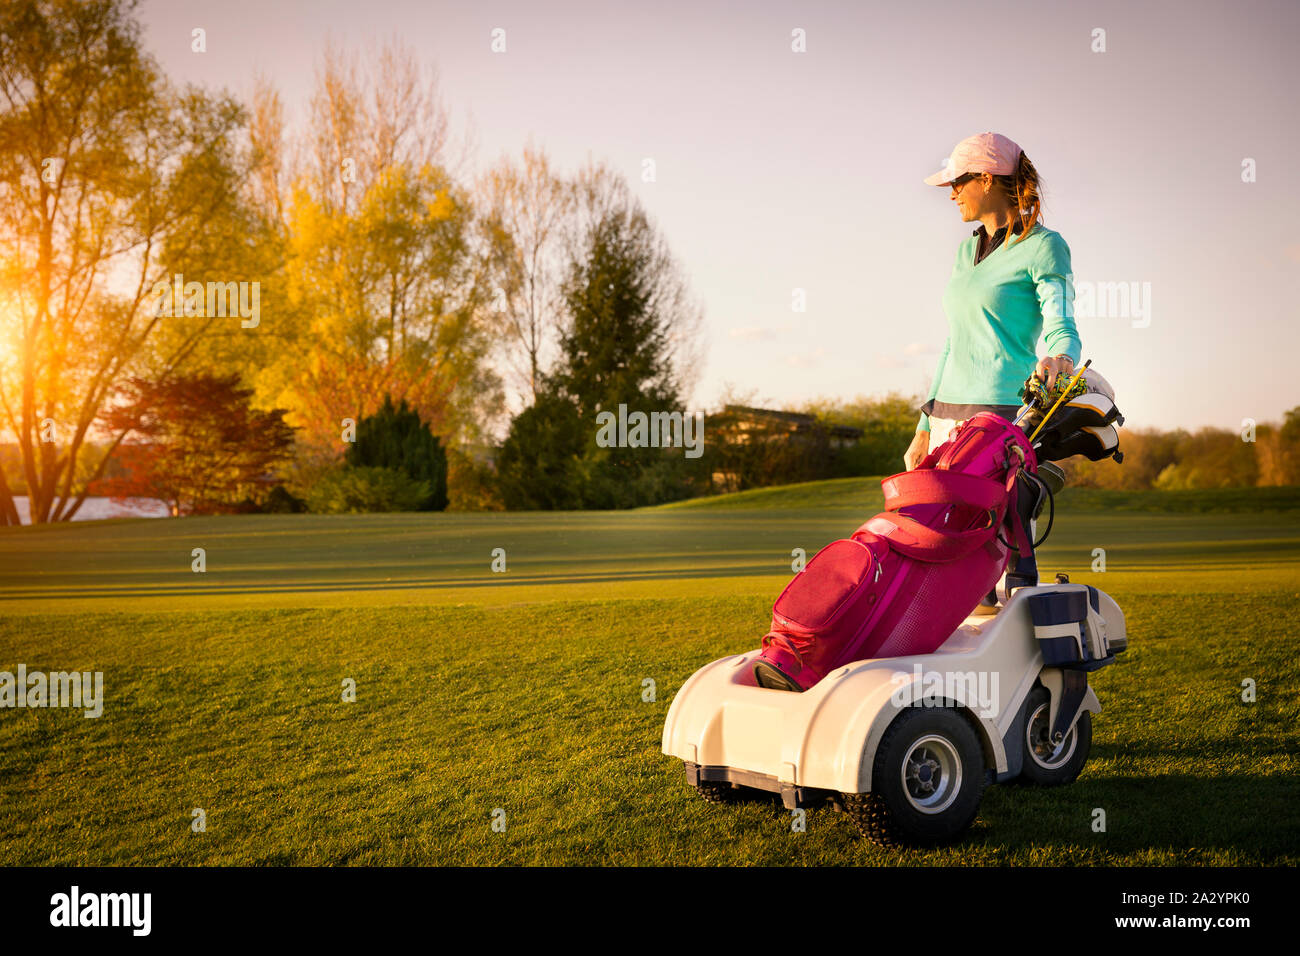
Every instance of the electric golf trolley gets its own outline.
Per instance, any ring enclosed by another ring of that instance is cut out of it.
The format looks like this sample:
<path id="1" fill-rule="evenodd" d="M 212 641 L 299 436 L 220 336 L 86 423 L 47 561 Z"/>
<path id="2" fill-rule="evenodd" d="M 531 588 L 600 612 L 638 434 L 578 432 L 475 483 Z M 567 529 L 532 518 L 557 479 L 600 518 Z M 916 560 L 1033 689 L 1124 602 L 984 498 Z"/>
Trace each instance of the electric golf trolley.
<path id="1" fill-rule="evenodd" d="M 1044 787 L 1067 784 L 1076 779 L 1090 752 L 1092 716 L 1102 709 L 1087 675 L 1109 664 L 1127 647 L 1124 614 L 1112 598 L 1096 587 L 1071 583 L 1063 573 L 1051 584 L 1040 584 L 1032 549 L 1029 558 L 1015 557 L 995 589 L 932 654 L 860 660 L 840 667 L 803 692 L 759 686 L 752 669 L 759 650 L 717 660 L 697 670 L 675 695 L 664 724 L 662 751 L 684 762 L 687 780 L 708 802 L 723 803 L 755 791 L 779 794 L 786 809 L 828 804 L 848 815 L 867 838 L 884 845 L 931 844 L 955 839 L 974 822 L 985 785 L 1017 779 Z M 1014 423 L 1026 432 L 1040 462 L 1035 476 L 1023 470 L 1019 510 L 1035 549 L 1050 534 L 1055 494 L 1064 486 L 1064 472 L 1050 462 L 1078 454 L 1122 461 L 1116 425 L 1123 425 L 1110 385 L 1086 363 L 1068 383 L 1049 390 L 1031 376 L 1022 395 L 1025 402 Z M 1036 541 L 1036 520 L 1046 503 L 1051 505 L 1046 533 Z"/>

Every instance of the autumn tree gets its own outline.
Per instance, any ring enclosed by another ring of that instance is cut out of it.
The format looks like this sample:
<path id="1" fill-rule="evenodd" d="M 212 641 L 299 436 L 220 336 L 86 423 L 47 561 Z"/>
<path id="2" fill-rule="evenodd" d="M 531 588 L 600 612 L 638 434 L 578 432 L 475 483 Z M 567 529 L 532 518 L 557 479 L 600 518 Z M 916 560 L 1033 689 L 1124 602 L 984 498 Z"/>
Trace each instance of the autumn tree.
<path id="1" fill-rule="evenodd" d="M 1300 485 L 1300 406 L 1285 411 L 1280 427 L 1269 424 L 1259 426 L 1254 442 L 1259 462 L 1259 484 L 1272 486 L 1285 485 Z"/>
<path id="2" fill-rule="evenodd" d="M 126 431 L 97 433 L 96 424 L 112 390 L 132 375 L 146 372 L 164 378 L 180 366 L 212 327 L 233 321 L 200 313 L 179 318 L 159 313 L 156 287 L 177 272 L 229 280 L 231 237 L 247 233 L 238 207 L 246 170 L 237 135 L 245 118 L 241 106 L 226 96 L 171 88 L 142 48 L 132 0 L 13 0 L 0 8 L 0 421 L 17 443 L 21 467 L 16 479 L 27 493 L 33 523 L 71 519 Z M 19 521 L 7 479 L 0 482 L 0 524 Z"/>
<path id="3" fill-rule="evenodd" d="M 121 475 L 95 482 L 93 491 L 115 497 L 154 497 L 167 503 L 173 515 L 227 513 L 247 501 L 257 502 L 278 482 L 274 469 L 289 456 L 293 441 L 292 429 L 284 421 L 282 408 L 264 412 L 250 407 L 251 389 L 241 387 L 237 376 L 198 374 L 155 381 L 133 378 L 119 389 L 118 402 L 101 414 L 107 429 L 131 436 L 116 449 Z"/>
<path id="4" fill-rule="evenodd" d="M 482 227 L 469 190 L 461 185 L 447 156 L 447 119 L 438 94 L 436 72 L 422 68 L 406 48 L 393 42 L 364 64 L 332 47 L 321 64 L 305 130 L 288 174 L 274 166 L 290 153 L 273 94 L 263 90 L 254 114 L 258 153 L 269 163 L 259 178 L 259 194 L 282 210 L 285 260 L 275 354 L 248 375 L 266 401 L 289 409 L 289 420 L 298 427 L 305 454 L 324 465 L 342 453 L 344 424 L 373 414 L 387 395 L 405 400 L 435 432 L 453 444 L 477 440 L 501 406 L 501 383 L 487 360 L 495 342 L 496 324 L 490 305 L 488 236 Z"/>

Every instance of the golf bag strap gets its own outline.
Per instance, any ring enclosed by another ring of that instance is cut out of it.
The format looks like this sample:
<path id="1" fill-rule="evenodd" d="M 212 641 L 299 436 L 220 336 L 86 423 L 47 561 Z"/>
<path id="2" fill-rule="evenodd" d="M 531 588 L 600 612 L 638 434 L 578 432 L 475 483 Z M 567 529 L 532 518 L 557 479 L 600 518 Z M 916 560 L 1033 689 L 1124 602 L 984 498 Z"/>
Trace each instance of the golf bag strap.
<path id="1" fill-rule="evenodd" d="M 883 512 L 868 523 L 886 522 L 894 526 L 895 530 L 876 532 L 886 539 L 890 549 L 913 559 L 930 563 L 942 563 L 961 559 L 992 540 L 998 523 L 997 509 L 989 509 L 991 520 L 987 527 L 959 532 L 945 532 L 931 528 L 912 518 L 896 512 Z"/>
<path id="2" fill-rule="evenodd" d="M 927 504 L 961 504 L 981 509 L 998 508 L 1006 499 L 1008 490 L 995 480 L 971 474 L 940 469 L 926 468 L 901 473 L 885 478 L 882 482 L 886 510 L 891 512 L 910 505 Z"/>
<path id="3" fill-rule="evenodd" d="M 1034 557 L 1033 547 L 1020 516 L 1019 510 L 1017 478 L 1020 468 L 1008 468 L 1008 477 L 1006 489 L 1007 497 L 1007 503 L 1006 516 L 1011 526 L 1014 542 L 1020 557 L 1030 559 Z"/>

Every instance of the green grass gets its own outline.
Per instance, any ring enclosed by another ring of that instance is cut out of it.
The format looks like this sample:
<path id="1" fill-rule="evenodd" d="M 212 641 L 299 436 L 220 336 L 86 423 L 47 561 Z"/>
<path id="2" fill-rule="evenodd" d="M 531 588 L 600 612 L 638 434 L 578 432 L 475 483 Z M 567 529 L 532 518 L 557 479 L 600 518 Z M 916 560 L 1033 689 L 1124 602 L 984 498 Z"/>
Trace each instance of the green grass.
<path id="1" fill-rule="evenodd" d="M 1253 513 L 1263 511 L 1291 511 L 1300 509 L 1300 486 L 1161 491 L 1146 490 L 1124 491 L 1067 487 L 1057 497 L 1057 507 L 1073 511 L 1125 510 L 1190 513 Z M 871 515 L 884 505 L 879 483 L 885 476 L 823 480 L 749 490 L 731 494 L 690 499 L 658 506 L 654 510 L 701 510 L 854 509 Z"/>
<path id="2" fill-rule="evenodd" d="M 646 510 L 665 511 L 698 510 L 707 511 L 806 509 L 854 509 L 869 515 L 883 508 L 883 498 L 880 486 L 881 477 L 830 479 L 754 489 L 729 494 L 689 499 L 657 506 Z"/>
<path id="3" fill-rule="evenodd" d="M 1300 513 L 1263 495 L 1256 509 L 1207 500 L 1236 512 L 1147 511 L 1064 497 L 1041 561 L 1045 579 L 1058 569 L 1110 592 L 1126 611 L 1132 648 L 1093 679 L 1101 702 L 1091 759 L 1076 784 L 1053 791 L 1001 786 L 987 790 L 977 825 L 961 845 L 933 851 L 886 851 L 854 838 L 850 822 L 827 809 L 809 812 L 807 833 L 791 833 L 789 816 L 771 801 L 716 808 L 698 799 L 658 745 L 667 705 L 686 677 L 708 660 L 754 647 L 789 571 L 791 548 L 815 549 L 848 533 L 880 506 L 878 483 L 855 480 L 626 513 L 248 517 L 91 523 L 0 531 L 0 670 L 102 670 L 107 700 L 99 720 L 62 710 L 0 710 L 0 862 L 12 864 L 575 864 L 1295 864 L 1300 862 L 1300 677 L 1292 632 L 1300 598 Z M 208 573 L 189 570 L 193 547 L 207 549 Z M 494 547 L 507 549 L 507 573 L 489 571 Z M 207 833 L 189 830 L 194 807 L 207 810 Z M 1257 703 L 1239 700 L 1244 678 L 1258 682 Z M 344 678 L 357 681 L 357 703 L 339 700 Z M 1096 807 L 1107 811 L 1107 833 L 1089 828 Z M 1096 547 L 1105 549 L 1106 573 L 1089 571 Z M 657 701 L 641 701 L 643 679 L 657 682 Z M 506 832 L 490 829 L 493 809 L 506 810 Z"/>

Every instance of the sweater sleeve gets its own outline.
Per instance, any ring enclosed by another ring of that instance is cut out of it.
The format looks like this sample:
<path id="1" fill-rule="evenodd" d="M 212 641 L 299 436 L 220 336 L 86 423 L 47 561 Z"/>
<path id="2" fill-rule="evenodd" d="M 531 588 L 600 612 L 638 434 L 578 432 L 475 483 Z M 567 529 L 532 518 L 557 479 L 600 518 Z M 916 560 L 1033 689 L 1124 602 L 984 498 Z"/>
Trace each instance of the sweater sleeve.
<path id="1" fill-rule="evenodd" d="M 1077 367 L 1080 360 L 1082 347 L 1074 319 L 1074 305 L 1075 295 L 1069 246 L 1058 234 L 1052 234 L 1031 266 L 1030 275 L 1035 284 L 1043 322 L 1043 334 L 1048 356 L 1066 354 Z"/>
<path id="2" fill-rule="evenodd" d="M 926 398 L 926 402 L 936 397 L 942 375 L 950 350 L 950 343 L 951 335 L 946 337 L 938 359 L 934 378 L 929 393 Z M 930 431 L 930 422 L 928 414 L 922 412 L 916 431 Z"/>

